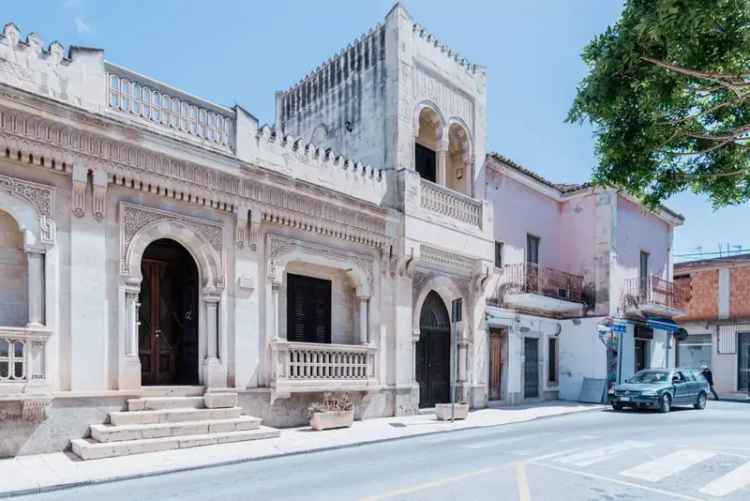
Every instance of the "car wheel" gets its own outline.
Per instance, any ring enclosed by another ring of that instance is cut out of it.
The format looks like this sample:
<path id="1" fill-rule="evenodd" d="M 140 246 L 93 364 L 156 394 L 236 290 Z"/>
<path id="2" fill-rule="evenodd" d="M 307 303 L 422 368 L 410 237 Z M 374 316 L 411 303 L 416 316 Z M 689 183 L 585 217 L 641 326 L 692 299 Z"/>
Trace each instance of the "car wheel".
<path id="1" fill-rule="evenodd" d="M 694 403 L 694 408 L 700 410 L 705 409 L 707 401 L 707 397 L 705 393 L 701 392 L 699 395 L 697 400 L 695 404 Z"/>
<path id="2" fill-rule="evenodd" d="M 615 411 L 622 411 L 623 409 L 623 405 L 619 403 L 613 403 L 612 406 Z"/>
<path id="3" fill-rule="evenodd" d="M 672 400 L 670 395 L 668 394 L 664 394 L 659 400 L 659 405 L 658 410 L 662 413 L 666 413 L 670 412 L 671 408 L 671 404 Z"/>

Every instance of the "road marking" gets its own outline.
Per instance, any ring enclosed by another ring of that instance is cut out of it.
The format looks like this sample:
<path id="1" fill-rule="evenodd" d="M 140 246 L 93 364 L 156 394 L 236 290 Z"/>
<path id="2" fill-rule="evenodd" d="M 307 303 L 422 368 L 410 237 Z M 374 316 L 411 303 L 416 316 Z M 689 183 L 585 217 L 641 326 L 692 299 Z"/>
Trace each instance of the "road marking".
<path id="1" fill-rule="evenodd" d="M 660 495 L 688 501 L 705 501 L 704 499 L 676 493 L 631 482 L 621 480 L 591 473 L 576 470 L 560 466 L 549 464 L 543 464 L 535 463 L 539 466 L 567 473 L 605 482 L 611 484 L 617 484 L 628 487 L 642 490 Z"/>
<path id="2" fill-rule="evenodd" d="M 618 444 L 608 446 L 600 448 L 577 453 L 567 456 L 557 458 L 556 461 L 560 463 L 582 467 L 588 466 L 611 459 L 616 456 L 633 449 L 649 448 L 653 444 L 637 441 L 625 441 Z"/>
<path id="3" fill-rule="evenodd" d="M 750 485 L 750 461 L 737 468 L 725 475 L 709 483 L 700 490 L 701 493 L 713 496 L 720 497 L 726 496 L 739 489 Z"/>
<path id="4" fill-rule="evenodd" d="M 524 462 L 517 463 L 516 474 L 518 493 L 519 497 L 519 501 L 531 501 L 530 491 L 528 483 L 528 479 L 526 471 L 526 463 Z"/>
<path id="5" fill-rule="evenodd" d="M 621 475 L 629 477 L 652 482 L 656 482 L 685 470 L 718 454 L 714 452 L 705 450 L 685 449 L 687 450 L 680 450 L 666 456 L 650 461 L 629 469 L 622 472 Z"/>
<path id="6" fill-rule="evenodd" d="M 590 440 L 598 439 L 601 436 L 597 435 L 577 435 L 579 436 L 568 437 L 557 440 L 558 443 L 567 443 L 579 441 Z"/>
<path id="7" fill-rule="evenodd" d="M 447 477 L 440 480 L 415 485 L 387 492 L 378 495 L 359 498 L 363 501 L 373 501 L 402 496 L 425 490 L 443 486 L 452 483 L 461 481 L 470 478 L 490 473 L 496 472 L 514 465 L 516 463 L 506 463 L 499 466 L 485 468 L 471 472 L 451 477 Z"/>
<path id="8" fill-rule="evenodd" d="M 475 449 L 489 448 L 494 447 L 499 445 L 503 445 L 512 443 L 519 442 L 532 437 L 514 437 L 510 438 L 500 439 L 494 440 L 490 440 L 469 444 L 465 444 L 460 447 L 464 448 Z"/>

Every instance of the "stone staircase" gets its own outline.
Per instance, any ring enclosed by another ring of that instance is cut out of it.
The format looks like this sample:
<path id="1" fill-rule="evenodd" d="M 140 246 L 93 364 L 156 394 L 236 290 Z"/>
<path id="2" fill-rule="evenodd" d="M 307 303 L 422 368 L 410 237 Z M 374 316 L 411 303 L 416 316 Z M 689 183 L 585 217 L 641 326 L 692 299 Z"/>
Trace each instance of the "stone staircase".
<path id="1" fill-rule="evenodd" d="M 75 454 L 86 460 L 226 443 L 279 437 L 279 430 L 262 426 L 260 418 L 241 415 L 242 408 L 237 406 L 237 393 L 207 393 L 202 396 L 147 396 L 127 401 L 127 411 L 109 413 L 109 424 L 90 425 L 90 438 L 71 440 L 72 449 Z"/>

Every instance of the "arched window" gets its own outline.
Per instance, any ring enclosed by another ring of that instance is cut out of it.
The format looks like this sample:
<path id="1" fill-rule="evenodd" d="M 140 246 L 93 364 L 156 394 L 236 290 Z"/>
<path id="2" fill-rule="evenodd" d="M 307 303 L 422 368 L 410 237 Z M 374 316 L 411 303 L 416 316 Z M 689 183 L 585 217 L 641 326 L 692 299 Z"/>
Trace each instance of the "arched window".
<path id="1" fill-rule="evenodd" d="M 0 285 L 0 326 L 10 326 L 17 327 L 26 325 L 28 321 L 28 265 L 23 246 L 23 235 L 18 225 L 11 215 L 0 209 Z"/>
<path id="2" fill-rule="evenodd" d="M 422 178 L 432 182 L 438 182 L 438 153 L 440 149 L 440 141 L 442 133 L 442 122 L 439 115 L 433 110 L 429 108 L 425 108 L 420 111 L 417 134 L 415 140 L 415 170 L 419 173 Z"/>

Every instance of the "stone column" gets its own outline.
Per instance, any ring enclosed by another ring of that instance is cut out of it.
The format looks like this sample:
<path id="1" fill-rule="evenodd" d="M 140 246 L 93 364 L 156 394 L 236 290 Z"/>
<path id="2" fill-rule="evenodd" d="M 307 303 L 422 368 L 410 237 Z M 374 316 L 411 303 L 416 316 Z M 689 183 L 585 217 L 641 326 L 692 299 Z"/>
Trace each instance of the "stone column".
<path id="1" fill-rule="evenodd" d="M 442 186 L 447 186 L 448 153 L 449 149 L 449 143 L 447 139 L 447 133 L 443 133 L 443 135 L 446 139 L 439 142 L 437 154 L 437 164 L 436 183 Z"/>
<path id="2" fill-rule="evenodd" d="M 45 325 L 44 310 L 44 298 L 45 294 L 44 273 L 44 251 L 39 249 L 27 249 L 26 250 L 28 265 L 28 327 L 40 327 Z"/>
<path id="3" fill-rule="evenodd" d="M 368 334 L 369 329 L 368 308 L 369 296 L 357 296 L 359 303 L 359 310 L 360 344 L 365 345 L 369 343 Z"/>
<path id="4" fill-rule="evenodd" d="M 203 294 L 202 300 L 204 307 L 205 321 L 206 356 L 204 362 L 204 369 L 205 385 L 208 390 L 218 388 L 225 388 L 227 383 L 224 368 L 219 357 L 219 338 L 218 311 L 220 296 L 217 291 L 208 291 Z"/>
<path id="5" fill-rule="evenodd" d="M 122 287 L 124 297 L 123 310 L 123 317 L 121 327 L 123 338 L 121 342 L 122 353 L 119 364 L 118 389 L 138 389 L 141 385 L 141 366 L 138 352 L 139 318 L 139 305 L 140 281 L 135 279 L 126 280 L 126 284 Z"/>
<path id="6" fill-rule="evenodd" d="M 274 340 L 278 340 L 282 339 L 282 334 L 280 331 L 280 324 L 279 315 L 280 301 L 279 296 L 283 278 L 283 268 L 280 266 L 272 263 L 269 270 L 268 277 L 271 283 L 272 301 L 272 332 Z"/>

